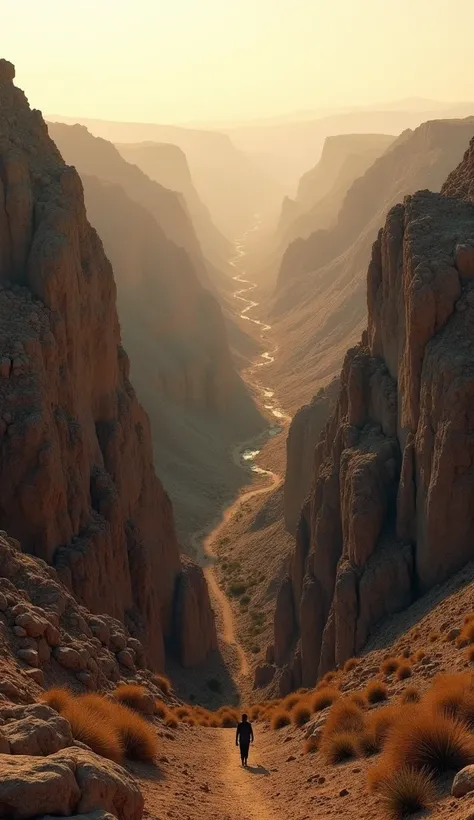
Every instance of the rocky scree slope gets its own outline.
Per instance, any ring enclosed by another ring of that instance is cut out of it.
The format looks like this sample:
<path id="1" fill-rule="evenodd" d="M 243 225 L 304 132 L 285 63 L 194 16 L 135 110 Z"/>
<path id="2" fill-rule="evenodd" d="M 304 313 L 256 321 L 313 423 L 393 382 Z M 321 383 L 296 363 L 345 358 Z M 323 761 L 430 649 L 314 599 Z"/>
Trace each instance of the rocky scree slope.
<path id="1" fill-rule="evenodd" d="M 144 642 L 149 663 L 157 668 L 163 666 L 165 642 L 176 643 L 176 597 L 183 574 L 170 501 L 154 473 L 149 423 L 128 379 L 129 362 L 120 342 L 113 271 L 97 235 L 86 219 L 81 182 L 75 170 L 66 165 L 50 137 L 39 112 L 30 110 L 24 94 L 13 85 L 14 67 L 4 60 L 0 64 L 0 427 L 1 437 L 0 484 L 1 490 L 0 525 L 21 541 L 23 549 L 54 565 L 61 579 L 83 605 L 96 612 L 106 612 L 128 625 Z M 202 656 L 214 645 L 214 633 L 202 631 Z M 199 584 L 202 608 L 210 607 L 204 588 Z"/>
<path id="2" fill-rule="evenodd" d="M 341 387 L 335 409 L 316 448 L 313 489 L 301 513 L 287 575 L 279 591 L 274 625 L 275 643 L 272 652 L 286 689 L 306 686 L 362 649 L 374 624 L 384 616 L 406 607 L 419 593 L 442 582 L 472 558 L 474 484 L 472 478 L 474 424 L 472 350 L 474 330 L 474 142 L 459 166 L 448 178 L 440 194 L 420 191 L 392 209 L 374 245 L 367 278 L 368 326 L 359 345 L 347 352 L 341 376 Z"/>
<path id="3" fill-rule="evenodd" d="M 389 209 L 406 195 L 424 187 L 438 192 L 448 174 L 460 161 L 474 131 L 474 119 L 427 122 L 415 130 L 403 133 L 350 188 L 344 200 L 335 225 L 330 229 L 317 231 L 306 239 L 299 239 L 289 245 L 283 259 L 270 322 L 279 336 L 285 340 L 273 370 L 279 389 L 284 389 L 297 406 L 307 401 L 315 387 L 323 386 L 338 373 L 346 350 L 358 340 L 367 320 L 366 293 L 366 268 L 372 244 Z M 308 383 L 307 372 L 312 374 L 311 388 Z"/>

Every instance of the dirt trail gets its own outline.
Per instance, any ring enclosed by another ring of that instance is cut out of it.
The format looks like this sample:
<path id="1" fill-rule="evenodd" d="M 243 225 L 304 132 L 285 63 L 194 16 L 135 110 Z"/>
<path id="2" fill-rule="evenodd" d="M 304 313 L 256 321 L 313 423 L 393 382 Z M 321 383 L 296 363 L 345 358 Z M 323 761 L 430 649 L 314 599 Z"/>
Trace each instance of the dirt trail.
<path id="1" fill-rule="evenodd" d="M 244 650 L 237 637 L 231 605 L 225 593 L 218 584 L 214 568 L 216 557 L 215 545 L 218 541 L 221 531 L 247 501 L 256 496 L 270 493 L 282 483 L 283 477 L 274 471 L 264 469 L 255 463 L 255 458 L 259 454 L 261 445 L 261 436 L 237 444 L 232 450 L 232 459 L 236 465 L 248 470 L 266 480 L 265 486 L 244 492 L 229 506 L 223 509 L 209 526 L 194 534 L 190 539 L 198 560 L 204 570 L 216 614 L 217 628 L 219 637 L 236 657 L 231 662 L 235 676 L 244 677 L 249 675 L 250 667 Z M 272 389 L 264 385 L 255 377 L 262 367 L 273 363 L 277 350 L 276 346 L 272 351 L 265 351 L 248 369 L 245 375 L 246 380 L 256 392 L 267 415 L 274 418 L 277 422 L 269 427 L 269 436 L 280 434 L 291 419 L 278 404 Z M 262 340 L 271 327 L 248 314 L 258 307 L 258 302 L 248 298 L 248 294 L 256 289 L 257 285 L 245 279 L 242 271 L 234 275 L 234 280 L 241 285 L 234 293 L 234 298 L 245 305 L 240 312 L 241 318 L 259 326 Z M 243 243 L 235 242 L 235 253 L 231 263 L 237 270 L 241 265 L 245 252 Z"/>
<path id="2" fill-rule="evenodd" d="M 280 820 L 282 815 L 274 812 L 269 795 L 276 786 L 274 781 L 279 775 L 268 767 L 268 760 L 274 756 L 274 741 L 256 726 L 256 741 L 250 750 L 248 770 L 241 767 L 239 752 L 235 744 L 235 729 L 182 729 L 177 732 L 174 740 L 160 739 L 165 759 L 160 765 L 160 777 L 151 776 L 148 768 L 140 764 L 130 764 L 129 768 L 140 780 L 140 784 L 145 800 L 144 818 L 168 818 L 174 820 Z"/>

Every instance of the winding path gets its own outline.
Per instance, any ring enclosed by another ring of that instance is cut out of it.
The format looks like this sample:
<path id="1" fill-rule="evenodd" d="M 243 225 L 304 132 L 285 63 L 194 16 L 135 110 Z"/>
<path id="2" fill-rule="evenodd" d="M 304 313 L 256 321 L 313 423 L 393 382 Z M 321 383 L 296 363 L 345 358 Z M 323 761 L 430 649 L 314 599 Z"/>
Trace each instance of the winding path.
<path id="1" fill-rule="evenodd" d="M 246 654 L 236 635 L 233 613 L 229 600 L 219 585 L 216 577 L 214 565 L 216 560 L 215 546 L 222 530 L 248 500 L 256 496 L 270 493 L 282 483 L 283 479 L 279 474 L 261 467 L 254 462 L 260 451 L 262 437 L 260 435 L 235 446 L 232 451 L 232 459 L 236 465 L 268 479 L 264 487 L 248 491 L 242 494 L 229 506 L 224 508 L 210 525 L 194 534 L 191 538 L 192 545 L 195 550 L 197 559 L 202 566 L 217 613 L 218 630 L 220 639 L 235 650 L 239 663 L 239 676 L 249 675 L 250 669 Z M 271 424 L 268 429 L 268 437 L 280 434 L 291 419 L 278 404 L 273 390 L 259 381 L 255 376 L 261 368 L 273 362 L 278 349 L 276 345 L 272 351 L 265 351 L 246 371 L 246 380 L 255 390 L 260 397 L 263 407 L 278 423 Z M 237 289 L 232 296 L 245 305 L 240 314 L 241 319 L 251 322 L 259 327 L 262 339 L 272 327 L 248 314 L 260 304 L 246 296 L 257 288 L 257 284 L 245 279 L 242 271 L 233 276 L 235 282 L 245 286 Z M 235 241 L 235 255 L 230 262 L 238 270 L 245 255 L 244 244 L 248 231 L 242 241 Z"/>

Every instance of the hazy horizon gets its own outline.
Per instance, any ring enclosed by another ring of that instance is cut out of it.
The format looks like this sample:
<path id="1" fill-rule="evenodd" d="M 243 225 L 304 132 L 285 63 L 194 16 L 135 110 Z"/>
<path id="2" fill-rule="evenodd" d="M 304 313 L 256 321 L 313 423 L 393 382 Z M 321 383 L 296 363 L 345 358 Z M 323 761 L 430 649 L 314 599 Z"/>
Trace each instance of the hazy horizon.
<path id="1" fill-rule="evenodd" d="M 204 123 L 233 123 L 369 106 L 420 98 L 449 105 L 474 100 L 474 78 L 465 60 L 470 51 L 470 32 L 474 22 L 474 5 L 468 0 L 453 0 L 449 5 L 441 0 L 400 0 L 394 13 L 378 0 L 335 0 L 330 7 L 318 0 L 242 0 L 238 3 L 215 0 L 176 0 L 173 4 L 152 0 L 139 0 L 135 3 L 85 0 L 64 5 L 60 0 L 48 0 L 47 11 L 34 0 L 20 0 L 2 11 L 3 30 L 9 33 L 1 54 L 16 64 L 18 85 L 27 89 L 31 104 L 52 115 L 136 122 L 189 124 Z M 446 43 L 456 43 L 445 60 Z"/>

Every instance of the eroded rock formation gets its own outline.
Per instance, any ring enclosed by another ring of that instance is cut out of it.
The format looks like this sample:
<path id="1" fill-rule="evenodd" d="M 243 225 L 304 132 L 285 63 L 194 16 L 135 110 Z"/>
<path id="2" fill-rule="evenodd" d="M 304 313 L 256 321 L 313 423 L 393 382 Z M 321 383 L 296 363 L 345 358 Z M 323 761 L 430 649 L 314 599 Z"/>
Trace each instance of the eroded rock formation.
<path id="1" fill-rule="evenodd" d="M 286 467 L 284 487 L 284 516 L 286 528 L 294 535 L 302 506 L 310 490 L 314 471 L 314 451 L 322 431 L 332 410 L 339 388 L 339 381 L 336 377 L 326 388 L 321 388 L 309 404 L 299 409 L 293 418 L 289 428 L 286 446 Z"/>
<path id="2" fill-rule="evenodd" d="M 472 363 L 474 328 L 474 141 L 460 165 L 449 177 L 440 194 L 420 191 L 392 209 L 374 245 L 367 278 L 368 326 L 360 344 L 347 352 L 341 376 L 341 387 L 336 407 L 315 450 L 314 488 L 301 514 L 288 574 L 278 598 L 275 622 L 275 661 L 284 671 L 284 688 L 313 685 L 318 676 L 362 650 L 372 626 L 383 617 L 406 606 L 417 593 L 443 581 L 472 558 L 474 491 L 472 468 L 474 456 L 474 381 Z"/>
<path id="3" fill-rule="evenodd" d="M 21 541 L 23 549 L 54 565 L 60 577 L 81 603 L 96 612 L 106 612 L 126 623 L 145 643 L 149 662 L 159 668 L 164 662 L 164 643 L 174 641 L 181 628 L 174 621 L 176 587 L 182 570 L 171 505 L 154 471 L 148 418 L 137 400 L 128 377 L 129 359 L 121 346 L 113 272 L 97 234 L 87 221 L 80 178 L 74 169 L 66 165 L 50 137 L 39 112 L 30 110 L 24 94 L 13 85 L 14 69 L 10 62 L 0 61 L 0 502 L 0 525 Z M 214 641 L 213 634 L 202 636 L 203 657 Z"/>

